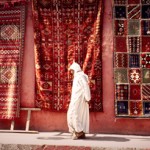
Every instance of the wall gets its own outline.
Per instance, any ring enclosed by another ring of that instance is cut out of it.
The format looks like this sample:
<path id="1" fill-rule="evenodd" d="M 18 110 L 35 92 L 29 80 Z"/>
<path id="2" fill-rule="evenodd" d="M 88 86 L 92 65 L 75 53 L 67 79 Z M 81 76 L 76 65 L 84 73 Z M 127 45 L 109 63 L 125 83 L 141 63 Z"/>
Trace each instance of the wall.
<path id="1" fill-rule="evenodd" d="M 114 95 L 113 72 L 113 39 L 112 16 L 112 4 L 111 0 L 104 0 L 104 8 L 103 31 L 103 43 L 102 41 L 103 59 L 103 102 L 104 112 L 96 113 L 98 112 L 90 112 L 90 133 L 106 133 L 125 134 L 146 135 L 150 135 L 150 119 L 116 119 L 114 113 Z M 34 49 L 33 35 L 34 37 L 33 31 L 33 27 L 31 11 L 31 4 L 28 9 L 27 20 L 26 40 L 25 47 L 24 59 L 23 70 L 22 79 L 23 77 L 22 94 L 21 92 L 22 97 L 21 106 L 24 107 L 34 107 L 34 84 L 35 78 L 34 80 L 35 75 L 34 64 L 34 54 L 33 47 Z M 34 130 L 43 131 L 61 131 L 68 132 L 66 116 L 66 113 L 61 113 L 42 111 L 40 112 L 33 112 L 31 118 L 31 122 L 30 129 Z M 18 119 L 16 121 L 15 129 L 21 129 L 25 128 L 25 123 L 27 112 L 21 112 L 21 117 Z M 9 127 L 10 121 L 4 120 L 0 122 L 0 127 L 5 129 Z"/>

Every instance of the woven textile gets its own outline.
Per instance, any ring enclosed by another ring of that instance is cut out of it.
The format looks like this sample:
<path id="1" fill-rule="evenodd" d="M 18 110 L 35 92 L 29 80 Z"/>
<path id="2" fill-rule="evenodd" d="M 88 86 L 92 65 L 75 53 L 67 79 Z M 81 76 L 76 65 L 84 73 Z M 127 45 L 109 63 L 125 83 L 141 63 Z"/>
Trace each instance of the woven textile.
<path id="1" fill-rule="evenodd" d="M 69 75 L 68 70 L 69 65 L 75 60 L 83 68 L 84 72 L 88 75 L 90 79 L 90 83 L 92 98 L 90 106 L 92 111 L 102 111 L 102 81 L 101 48 L 101 41 L 100 37 L 101 31 L 101 20 L 102 0 L 80 0 L 76 1 L 72 0 L 33 0 L 33 8 L 35 40 L 35 52 L 36 74 L 36 94 L 35 98 L 36 106 L 45 109 L 52 111 L 66 111 L 68 107 L 70 96 L 72 80 L 72 76 Z"/>
<path id="2" fill-rule="evenodd" d="M 115 113 L 117 117 L 150 117 L 150 0 L 114 0 L 113 14 L 114 36 L 114 67 L 115 89 Z"/>
<path id="3" fill-rule="evenodd" d="M 20 93 L 22 62 L 23 53 L 24 47 L 24 41 L 25 21 L 25 5 L 20 2 L 16 2 L 18 3 L 7 3 L 7 9 L 5 6 L 0 4 L 0 119 L 12 119 L 19 116 L 20 100 Z"/>

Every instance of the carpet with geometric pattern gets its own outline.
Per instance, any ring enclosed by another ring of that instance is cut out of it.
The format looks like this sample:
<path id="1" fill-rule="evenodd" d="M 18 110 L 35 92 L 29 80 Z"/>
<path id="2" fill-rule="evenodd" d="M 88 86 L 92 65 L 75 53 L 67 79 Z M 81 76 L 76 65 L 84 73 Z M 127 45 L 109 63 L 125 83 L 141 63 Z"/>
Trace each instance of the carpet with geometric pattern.
<path id="1" fill-rule="evenodd" d="M 19 116 L 20 100 L 21 81 L 22 65 L 24 46 L 25 21 L 25 7 L 24 3 L 18 1 L 18 2 L 9 3 L 1 4 L 0 2 L 0 119 L 12 119 Z"/>

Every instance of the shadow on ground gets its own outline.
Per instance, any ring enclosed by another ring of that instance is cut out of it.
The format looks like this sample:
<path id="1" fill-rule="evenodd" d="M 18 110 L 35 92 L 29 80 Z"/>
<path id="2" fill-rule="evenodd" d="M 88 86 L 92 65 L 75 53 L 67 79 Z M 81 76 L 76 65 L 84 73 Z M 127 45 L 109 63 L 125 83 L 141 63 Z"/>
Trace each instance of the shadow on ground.
<path id="1" fill-rule="evenodd" d="M 124 142 L 129 141 L 129 139 L 120 137 L 114 137 L 110 136 L 112 137 L 107 136 L 103 137 L 105 136 L 97 137 L 93 136 L 91 137 L 87 137 L 84 139 L 80 139 L 78 140 L 92 141 L 109 141 L 120 142 Z M 37 137 L 37 139 L 44 140 L 66 140 L 71 139 L 71 136 L 68 136 L 68 138 L 59 137 L 57 136 L 58 137 L 52 136 L 54 137 Z"/>
<path id="2" fill-rule="evenodd" d="M 148 141 L 150 141 L 150 138 L 142 137 L 143 138 L 139 137 L 140 138 L 132 137 L 129 138 L 123 137 L 109 136 L 105 135 L 107 136 L 102 136 L 95 134 L 91 134 L 89 137 L 89 135 L 85 138 L 87 139 L 82 139 L 80 140 L 91 141 L 107 141 L 122 142 L 126 142 L 131 140 L 132 139 L 136 139 L 134 140 L 138 139 Z M 66 134 L 62 132 L 60 132 L 51 137 L 39 137 L 36 139 L 47 140 L 66 140 L 71 139 L 71 135 L 70 134 Z"/>

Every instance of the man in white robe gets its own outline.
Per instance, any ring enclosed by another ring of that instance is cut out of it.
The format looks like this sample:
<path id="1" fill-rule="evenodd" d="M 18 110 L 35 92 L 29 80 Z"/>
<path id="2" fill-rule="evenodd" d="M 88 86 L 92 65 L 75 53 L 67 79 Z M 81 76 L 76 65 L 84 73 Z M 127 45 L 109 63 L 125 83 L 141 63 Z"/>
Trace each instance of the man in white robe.
<path id="1" fill-rule="evenodd" d="M 72 139 L 78 139 L 85 138 L 85 133 L 89 133 L 89 102 L 91 98 L 90 88 L 88 82 L 88 76 L 82 71 L 78 63 L 73 62 L 73 63 L 68 70 L 73 71 L 74 75 L 71 98 L 67 114 L 67 121 L 70 134 L 71 132 L 72 134 Z"/>

